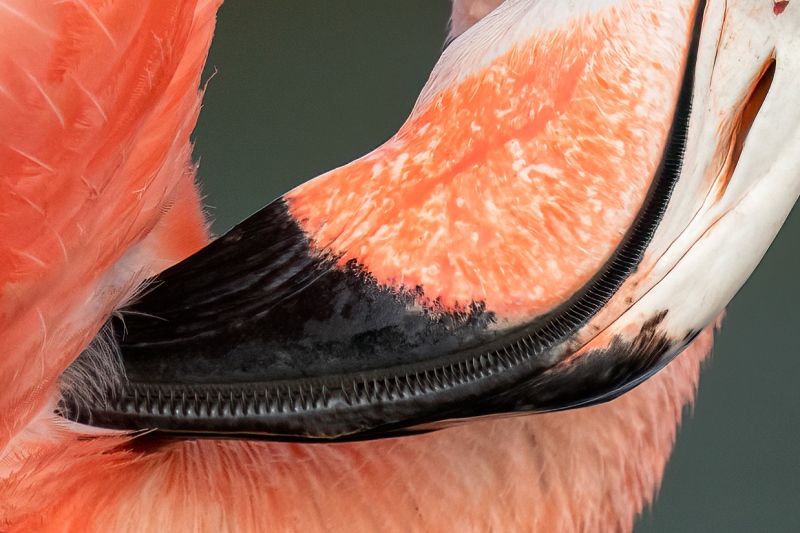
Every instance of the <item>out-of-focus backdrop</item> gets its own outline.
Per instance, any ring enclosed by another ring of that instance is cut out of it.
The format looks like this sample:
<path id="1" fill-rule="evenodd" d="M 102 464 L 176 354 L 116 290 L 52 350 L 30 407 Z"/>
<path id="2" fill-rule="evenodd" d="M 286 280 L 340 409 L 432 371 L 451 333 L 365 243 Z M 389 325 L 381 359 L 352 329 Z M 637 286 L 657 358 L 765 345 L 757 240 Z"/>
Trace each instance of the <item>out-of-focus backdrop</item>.
<path id="1" fill-rule="evenodd" d="M 221 233 L 293 186 L 368 152 L 389 137 L 403 123 L 443 46 L 450 0 L 228 0 L 222 8 L 206 74 L 209 81 L 196 137 L 195 155 L 200 164 L 199 176 L 216 232 Z M 687 415 L 655 506 L 640 519 L 635 532 L 800 532 L 800 275 L 800 213 L 796 209 L 759 268 L 730 306 L 712 361 L 703 372 L 697 404 Z"/>

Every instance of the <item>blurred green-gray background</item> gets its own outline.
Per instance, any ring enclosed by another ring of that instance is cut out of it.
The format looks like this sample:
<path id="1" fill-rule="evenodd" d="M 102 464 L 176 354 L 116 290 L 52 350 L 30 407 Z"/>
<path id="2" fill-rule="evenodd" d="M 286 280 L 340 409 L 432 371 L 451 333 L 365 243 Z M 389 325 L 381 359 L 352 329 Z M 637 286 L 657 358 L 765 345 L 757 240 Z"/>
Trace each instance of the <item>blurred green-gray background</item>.
<path id="1" fill-rule="evenodd" d="M 230 0 L 222 7 L 206 74 L 210 79 L 196 136 L 195 156 L 200 159 L 200 181 L 219 234 L 295 185 L 368 152 L 389 137 L 401 125 L 441 51 L 449 12 L 449 0 Z M 686 418 L 653 511 L 646 511 L 635 532 L 800 532 L 800 349 L 795 345 L 800 335 L 800 252 L 800 213 L 795 212 L 752 278 L 732 303 L 712 360 L 703 373 L 696 408 Z"/>

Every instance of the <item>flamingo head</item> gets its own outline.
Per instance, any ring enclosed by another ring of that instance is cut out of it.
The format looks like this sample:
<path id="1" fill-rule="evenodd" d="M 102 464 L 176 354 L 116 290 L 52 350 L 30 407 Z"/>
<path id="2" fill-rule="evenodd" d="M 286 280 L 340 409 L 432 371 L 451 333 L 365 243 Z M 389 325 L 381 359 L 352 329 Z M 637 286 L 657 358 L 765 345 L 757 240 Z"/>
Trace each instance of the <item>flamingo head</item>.
<path id="1" fill-rule="evenodd" d="M 434 429 L 472 417 L 572 408 L 610 400 L 642 382 L 676 356 L 704 328 L 714 322 L 757 265 L 800 194 L 800 109 L 794 98 L 800 79 L 800 0 L 575 0 L 455 1 L 452 37 L 407 123 L 395 137 L 366 157 L 314 179 L 274 202 L 195 255 L 161 274 L 142 297 L 110 323 L 122 369 L 93 389 L 67 388 L 60 408 L 66 417 L 116 429 L 153 429 L 180 435 L 238 435 L 295 440 L 359 439 Z"/>

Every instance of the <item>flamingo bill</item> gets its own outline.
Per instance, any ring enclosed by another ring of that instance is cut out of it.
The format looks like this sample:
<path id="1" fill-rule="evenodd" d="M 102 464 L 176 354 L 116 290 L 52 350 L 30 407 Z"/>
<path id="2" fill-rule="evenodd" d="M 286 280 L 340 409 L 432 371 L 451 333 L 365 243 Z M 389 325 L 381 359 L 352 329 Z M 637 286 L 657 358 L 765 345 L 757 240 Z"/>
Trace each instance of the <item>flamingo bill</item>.
<path id="1" fill-rule="evenodd" d="M 122 356 L 125 375 L 106 390 L 66 392 L 60 411 L 69 418 L 115 429 L 158 429 L 177 435 L 242 435 L 279 439 L 360 439 L 440 427 L 440 421 L 515 411 L 555 410 L 604 401 L 623 393 L 658 369 L 693 338 L 697 330 L 671 338 L 658 328 L 665 312 L 646 317 L 637 337 L 613 337 L 600 355 L 593 352 L 573 366 L 568 357 L 579 350 L 590 319 L 603 310 L 641 262 L 678 179 L 687 132 L 703 9 L 657 2 L 659 9 L 625 10 L 625 3 L 572 18 L 548 32 L 539 32 L 440 94 L 426 90 L 408 123 L 387 144 L 362 159 L 310 182 L 270 205 L 188 259 L 158 275 L 151 290 L 136 301 L 124 321 L 116 317 L 109 323 Z M 433 86 L 448 74 L 434 71 Z"/>

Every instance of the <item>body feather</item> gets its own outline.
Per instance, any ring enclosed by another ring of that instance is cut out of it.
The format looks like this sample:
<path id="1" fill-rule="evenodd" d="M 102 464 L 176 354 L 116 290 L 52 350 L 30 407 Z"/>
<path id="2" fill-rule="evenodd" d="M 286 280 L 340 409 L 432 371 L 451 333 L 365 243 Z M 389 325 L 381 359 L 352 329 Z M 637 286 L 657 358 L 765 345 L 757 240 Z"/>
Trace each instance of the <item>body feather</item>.
<path id="1" fill-rule="evenodd" d="M 112 311 L 126 299 L 142 280 L 196 250 L 206 242 L 206 228 L 194 187 L 189 140 L 199 109 L 198 79 L 212 34 L 216 2 L 10 2 L 0 4 L 0 25 L 9 31 L 0 47 L 0 123 L 0 254 L 0 344 L 6 348 L 0 358 L 0 449 L 32 418 L 53 394 L 57 378 L 94 336 Z"/>

